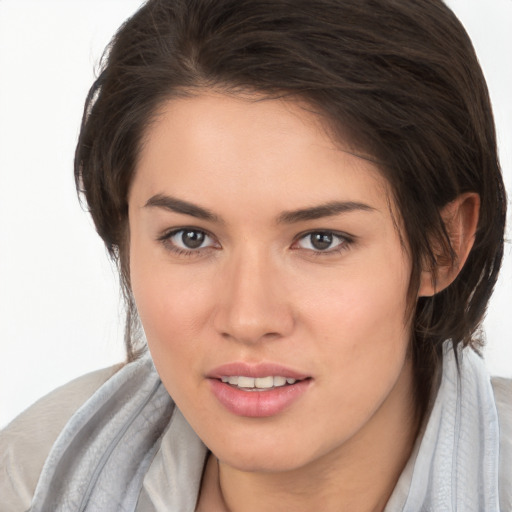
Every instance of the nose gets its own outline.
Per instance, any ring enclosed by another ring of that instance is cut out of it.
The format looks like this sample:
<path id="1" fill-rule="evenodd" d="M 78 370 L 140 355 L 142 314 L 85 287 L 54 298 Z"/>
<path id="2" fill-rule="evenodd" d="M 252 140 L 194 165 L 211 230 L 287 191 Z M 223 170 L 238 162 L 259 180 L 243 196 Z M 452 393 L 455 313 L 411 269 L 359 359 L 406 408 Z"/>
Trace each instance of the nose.
<path id="1" fill-rule="evenodd" d="M 249 255 L 245 254 L 237 257 L 226 263 L 225 271 L 218 275 L 220 291 L 215 312 L 214 323 L 216 329 L 223 337 L 232 339 L 240 343 L 251 344 L 265 340 L 276 339 L 288 336 L 294 328 L 294 319 L 292 309 L 283 281 L 283 272 L 279 270 L 278 265 L 273 264 L 268 256 L 255 254 Z"/>

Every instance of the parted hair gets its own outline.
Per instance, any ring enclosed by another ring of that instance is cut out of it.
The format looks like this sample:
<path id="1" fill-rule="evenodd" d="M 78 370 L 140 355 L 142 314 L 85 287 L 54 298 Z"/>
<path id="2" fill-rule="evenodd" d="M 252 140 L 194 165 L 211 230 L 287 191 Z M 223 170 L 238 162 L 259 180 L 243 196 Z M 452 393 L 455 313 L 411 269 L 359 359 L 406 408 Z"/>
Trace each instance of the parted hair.
<path id="1" fill-rule="evenodd" d="M 497 155 L 495 128 L 486 84 L 469 37 L 452 11 L 440 0 L 148 0 L 116 33 L 101 60 L 99 74 L 87 97 L 76 153 L 74 170 L 77 187 L 112 258 L 118 264 L 127 306 L 126 343 L 129 360 L 145 349 L 139 335 L 136 310 L 130 288 L 128 252 L 129 242 L 127 197 L 146 128 L 164 101 L 213 89 L 229 94 L 252 92 L 271 98 L 284 96 L 299 99 L 321 115 L 335 133 L 347 134 L 361 152 L 377 163 L 389 183 L 400 218 L 401 230 L 412 260 L 409 291 L 412 319 L 411 348 L 415 371 L 417 405 L 423 412 L 429 399 L 433 378 L 441 362 L 441 344 L 446 340 L 478 350 L 482 342 L 477 333 L 496 280 L 503 253 L 506 198 Z M 461 272 L 450 286 L 431 297 L 416 298 L 422 269 L 435 270 L 439 262 L 456 258 L 440 213 L 441 208 L 464 192 L 478 192 L 481 201 L 479 221 L 473 247 Z"/>

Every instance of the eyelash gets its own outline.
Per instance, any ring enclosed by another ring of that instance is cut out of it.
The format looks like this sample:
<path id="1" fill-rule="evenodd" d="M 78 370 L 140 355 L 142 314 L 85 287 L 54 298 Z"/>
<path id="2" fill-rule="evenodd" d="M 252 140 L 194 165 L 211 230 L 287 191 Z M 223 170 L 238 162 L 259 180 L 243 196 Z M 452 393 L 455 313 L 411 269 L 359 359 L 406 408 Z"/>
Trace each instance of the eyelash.
<path id="1" fill-rule="evenodd" d="M 165 233 L 157 239 L 159 240 L 168 251 L 178 256 L 192 257 L 201 255 L 204 251 L 218 248 L 221 245 L 217 243 L 218 247 L 209 246 L 205 247 L 200 247 L 196 249 L 187 249 L 176 246 L 172 241 L 172 238 L 181 233 L 190 232 L 199 233 L 215 241 L 214 237 L 205 230 L 191 227 L 182 227 L 184 228 L 174 229 Z"/>
<path id="2" fill-rule="evenodd" d="M 302 233 L 298 235 L 292 245 L 292 250 L 299 250 L 299 247 L 295 247 L 300 241 L 317 234 L 324 235 L 328 235 L 335 239 L 339 239 L 339 244 L 333 248 L 329 248 L 324 250 L 304 248 L 302 249 L 308 251 L 308 255 L 316 257 L 332 255 L 337 255 L 349 249 L 354 241 L 354 237 L 348 235 L 340 232 L 329 230 L 315 230 Z"/>
<path id="3" fill-rule="evenodd" d="M 325 256 L 342 253 L 350 248 L 355 238 L 346 234 L 330 230 L 313 230 L 299 234 L 294 240 L 291 246 L 291 250 L 300 250 L 300 247 L 295 247 L 301 241 L 316 234 L 327 235 L 339 240 L 339 244 L 333 248 L 329 248 L 325 250 L 318 250 L 306 248 L 301 248 L 309 253 L 308 254 L 316 257 L 321 256 Z M 195 249 L 187 249 L 176 246 L 172 241 L 172 238 L 181 233 L 182 235 L 186 232 L 200 233 L 204 236 L 216 240 L 213 236 L 205 230 L 191 227 L 182 227 L 184 228 L 174 229 L 165 233 L 157 239 L 162 243 L 167 250 L 178 256 L 191 257 L 203 255 L 205 251 L 216 250 L 222 247 L 216 242 L 217 246 L 212 245 L 204 247 L 199 247 Z"/>

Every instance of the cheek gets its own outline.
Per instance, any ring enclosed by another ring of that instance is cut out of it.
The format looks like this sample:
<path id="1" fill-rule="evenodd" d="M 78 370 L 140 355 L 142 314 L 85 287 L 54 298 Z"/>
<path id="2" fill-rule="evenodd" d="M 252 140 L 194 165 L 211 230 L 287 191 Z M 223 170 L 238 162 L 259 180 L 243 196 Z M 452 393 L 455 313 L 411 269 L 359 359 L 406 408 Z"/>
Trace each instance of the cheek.
<path id="1" fill-rule="evenodd" d="M 165 252 L 140 233 L 143 229 L 136 222 L 131 235 L 130 250 L 130 276 L 131 286 L 137 309 L 149 342 L 159 339 L 164 332 L 171 334 L 177 331 L 195 331 L 201 319 L 200 311 L 205 308 L 205 289 L 199 286 L 203 272 L 194 265 L 186 264 L 179 266 L 170 264 L 169 259 Z"/>
<path id="2" fill-rule="evenodd" d="M 331 276 L 322 283 L 313 282 L 306 293 L 310 298 L 304 302 L 304 315 L 311 319 L 318 318 L 317 324 L 329 331 L 337 331 L 339 336 L 352 339 L 354 343 L 359 343 L 361 337 L 370 338 L 382 338 L 388 329 L 403 331 L 406 327 L 406 297 L 408 285 L 408 268 L 397 264 L 395 259 L 380 263 L 356 266 L 345 272 L 340 272 L 338 276 Z"/>
<path id="3" fill-rule="evenodd" d="M 137 307 L 149 344 L 161 344 L 170 343 L 179 345 L 184 339 L 190 347 L 190 339 L 201 330 L 205 322 L 210 301 L 208 291 L 188 281 L 153 268 L 151 272 L 145 273 L 136 272 L 132 279 L 133 292 Z"/>
<path id="4" fill-rule="evenodd" d="M 148 244 L 138 239 L 136 233 L 132 238 L 130 250 L 130 276 L 133 295 L 155 365 L 164 378 L 169 374 L 180 374 L 183 368 L 193 369 L 196 364 L 195 358 L 199 335 L 204 326 L 209 304 L 208 292 L 205 288 L 197 285 L 202 281 L 201 273 L 193 270 L 194 265 L 184 265 L 182 268 L 170 265 L 165 255 Z"/>
<path id="5" fill-rule="evenodd" d="M 190 397 L 199 396 L 198 384 L 201 378 L 200 340 L 203 336 L 205 302 L 204 298 L 195 287 L 182 288 L 182 284 L 156 270 L 147 274 L 136 272 L 132 283 L 134 296 L 151 355 L 156 368 L 166 388 L 180 408 L 187 409 L 186 404 L 190 401 Z"/>
<path id="6" fill-rule="evenodd" d="M 324 287 L 311 286 L 310 299 L 305 305 L 302 317 L 307 318 L 308 338 L 318 340 L 318 354 L 323 365 L 333 368 L 326 376 L 336 382 L 331 389 L 346 390 L 344 401 L 355 396 L 352 390 L 357 389 L 359 399 L 368 394 L 368 403 L 378 399 L 369 397 L 386 391 L 395 379 L 404 363 L 409 345 L 410 329 L 405 316 L 409 266 L 395 263 L 401 259 L 378 259 L 381 263 L 363 265 L 342 274 L 340 278 L 326 282 Z"/>
<path id="7" fill-rule="evenodd" d="M 314 319 L 310 315 L 310 339 L 317 339 L 317 349 L 312 355 L 323 370 L 316 383 L 329 395 L 327 400 L 315 402 L 313 416 L 331 415 L 334 423 L 346 427 L 348 436 L 372 417 L 397 383 L 406 362 L 410 338 L 409 328 L 405 319 L 405 308 L 407 280 L 400 277 L 400 272 L 391 272 L 389 266 L 380 273 L 363 273 L 346 276 L 343 283 L 334 283 L 322 301 L 319 296 L 313 301 L 310 310 L 315 312 Z M 337 404 L 336 410 L 331 409 L 333 402 Z"/>

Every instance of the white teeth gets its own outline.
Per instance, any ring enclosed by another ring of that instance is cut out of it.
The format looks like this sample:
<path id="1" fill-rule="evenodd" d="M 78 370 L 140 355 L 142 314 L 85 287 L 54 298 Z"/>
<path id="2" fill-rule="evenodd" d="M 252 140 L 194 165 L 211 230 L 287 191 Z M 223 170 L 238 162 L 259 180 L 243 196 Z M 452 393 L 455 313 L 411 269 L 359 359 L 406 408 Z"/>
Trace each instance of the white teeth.
<path id="1" fill-rule="evenodd" d="M 271 376 L 255 378 L 244 376 L 222 376 L 221 381 L 240 388 L 251 389 L 270 389 L 274 387 L 281 387 L 287 384 L 294 384 L 297 379 L 290 378 L 286 378 L 282 376 Z"/>
<path id="2" fill-rule="evenodd" d="M 268 388 L 272 388 L 274 384 L 274 379 L 271 375 L 267 377 L 257 378 L 255 380 L 255 387 L 263 389 Z"/>
<path id="3" fill-rule="evenodd" d="M 273 378 L 273 381 L 274 387 L 278 387 L 283 386 L 285 385 L 287 380 L 285 377 L 277 376 Z"/>
<path id="4" fill-rule="evenodd" d="M 253 388 L 255 384 L 255 379 L 251 377 L 239 376 L 237 386 L 243 388 Z"/>

